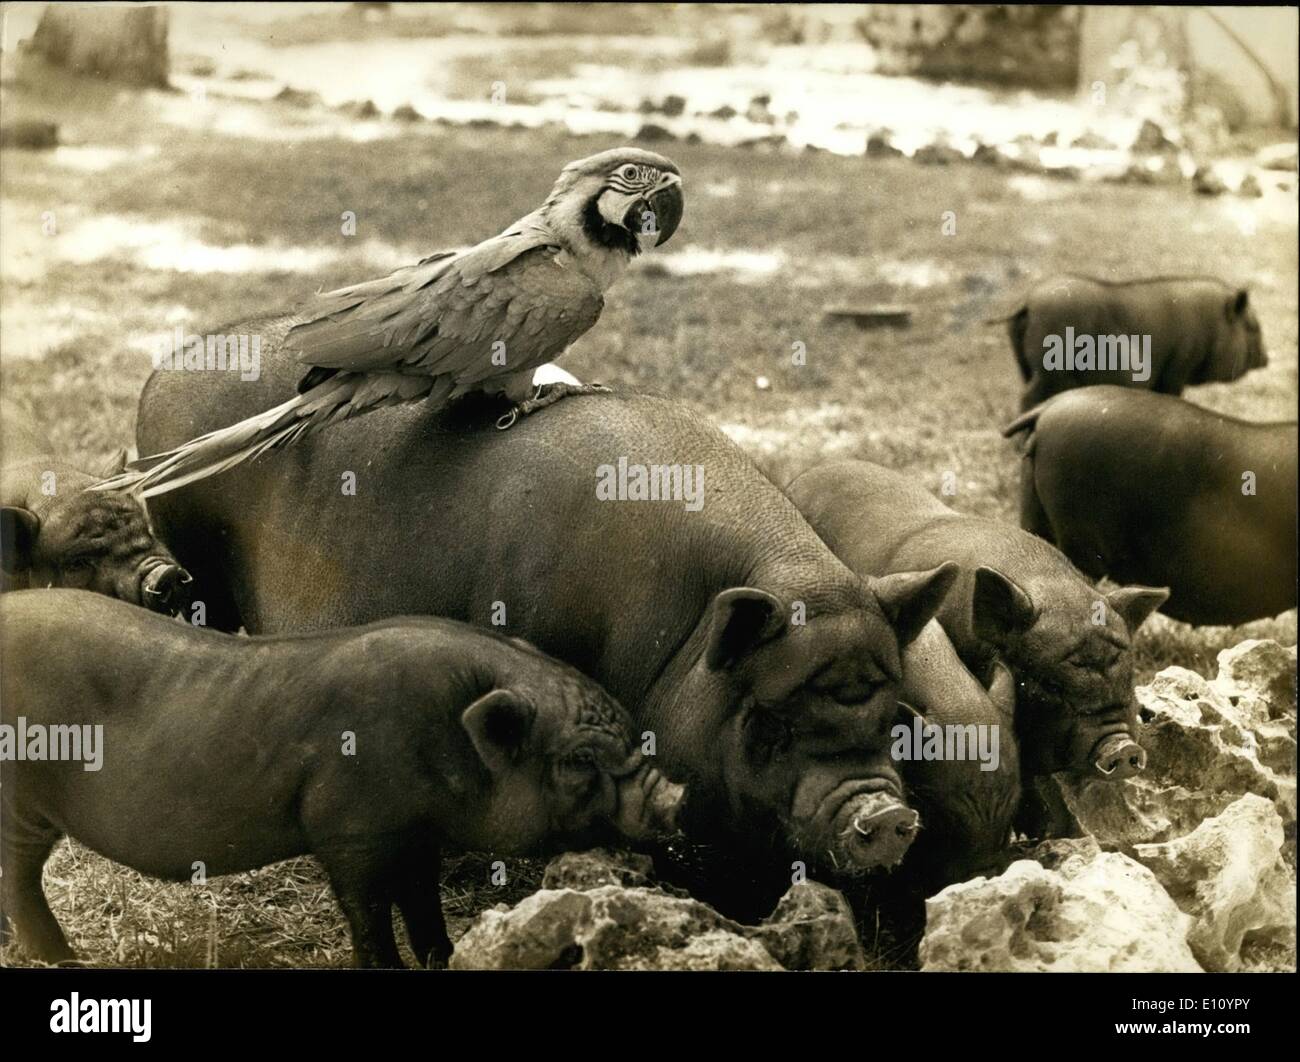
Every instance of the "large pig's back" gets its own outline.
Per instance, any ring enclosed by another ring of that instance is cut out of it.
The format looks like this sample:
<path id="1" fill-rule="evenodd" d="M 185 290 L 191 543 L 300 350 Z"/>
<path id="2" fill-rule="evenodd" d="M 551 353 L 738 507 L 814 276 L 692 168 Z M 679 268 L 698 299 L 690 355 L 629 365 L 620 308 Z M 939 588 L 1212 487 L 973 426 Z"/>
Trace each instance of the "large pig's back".
<path id="1" fill-rule="evenodd" d="M 950 510 L 910 477 L 865 461 L 848 460 L 823 464 L 795 478 L 785 492 L 831 550 L 852 570 L 861 575 L 879 575 L 891 570 L 890 561 L 903 544 L 926 523 L 952 514 Z"/>

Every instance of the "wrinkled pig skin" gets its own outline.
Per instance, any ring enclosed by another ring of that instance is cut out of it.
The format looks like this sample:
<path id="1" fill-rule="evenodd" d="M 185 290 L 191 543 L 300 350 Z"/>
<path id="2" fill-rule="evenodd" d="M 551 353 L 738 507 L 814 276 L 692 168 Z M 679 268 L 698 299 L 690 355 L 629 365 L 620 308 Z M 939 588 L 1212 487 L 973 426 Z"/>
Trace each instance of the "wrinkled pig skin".
<path id="1" fill-rule="evenodd" d="M 413 407 L 379 410 L 228 473 L 152 500 L 164 539 L 194 568 L 211 621 L 262 633 L 325 628 L 415 612 L 445 615 L 518 634 L 597 679 L 632 712 L 670 774 L 691 787 L 682 825 L 689 833 L 739 846 L 759 840 L 787 854 L 762 856 L 788 872 L 790 851 L 812 864 L 847 874 L 888 865 L 898 856 L 895 834 L 853 829 L 860 812 L 884 793 L 902 807 L 902 783 L 888 756 L 888 734 L 901 678 L 900 647 L 925 625 L 952 583 L 951 565 L 869 581 L 856 577 L 831 554 L 786 499 L 727 438 L 688 408 L 657 396 L 608 394 L 567 399 L 502 431 L 494 427 L 501 405 L 471 400 L 440 414 Z M 212 374 L 155 373 L 145 388 L 138 417 L 140 450 L 154 453 L 290 397 L 301 368 L 279 348 L 286 322 L 277 318 L 238 326 L 263 336 L 263 373 L 250 384 Z M 628 463 L 704 469 L 702 503 L 598 499 L 599 469 Z M 340 492 L 340 476 L 356 475 L 355 496 Z"/>
<path id="2" fill-rule="evenodd" d="M 1136 703 L 1133 691 L 1132 632 L 1167 596 L 1166 590 L 1132 585 L 1107 592 L 1098 591 L 1055 547 L 1011 524 L 960 514 L 939 501 L 909 477 L 863 461 L 841 461 L 818 466 L 795 478 L 786 491 L 833 551 L 855 571 L 878 574 L 926 566 L 941 557 L 958 565 L 962 574 L 936 615 L 965 665 L 987 686 L 997 660 L 1003 660 L 1016 678 L 1016 732 L 1023 774 L 1031 776 L 1064 770 L 1115 780 L 1126 772 L 1100 756 L 1108 738 L 1118 734 L 1136 741 Z"/>
<path id="3" fill-rule="evenodd" d="M 0 597 L 1 691 L 5 724 L 27 733 L 56 726 L 101 727 L 97 756 L 62 760 L 24 758 L 0 764 L 3 911 L 28 950 L 47 963 L 74 957 L 43 896 L 40 871 L 54 843 L 65 833 L 117 862 L 169 880 L 189 880 L 197 860 L 211 876 L 243 871 L 309 852 L 319 857 L 352 930 L 355 962 L 363 966 L 400 966 L 390 908 L 399 907 L 419 962 L 445 962 L 451 951 L 437 890 L 440 843 L 503 855 L 640 839 L 671 830 L 683 795 L 637 747 L 629 715 L 592 681 L 520 642 L 452 621 L 409 617 L 349 630 L 275 639 L 233 637 L 183 624 L 80 590 L 17 591 Z"/>
<path id="4" fill-rule="evenodd" d="M 0 591 L 52 586 L 85 589 L 168 614 L 185 609 L 191 577 L 151 533 L 145 512 L 136 499 L 124 494 L 85 491 L 97 478 L 52 455 L 52 446 L 23 412 L 8 402 L 0 404 Z M 120 470 L 126 454 L 120 452 L 104 474 Z"/>

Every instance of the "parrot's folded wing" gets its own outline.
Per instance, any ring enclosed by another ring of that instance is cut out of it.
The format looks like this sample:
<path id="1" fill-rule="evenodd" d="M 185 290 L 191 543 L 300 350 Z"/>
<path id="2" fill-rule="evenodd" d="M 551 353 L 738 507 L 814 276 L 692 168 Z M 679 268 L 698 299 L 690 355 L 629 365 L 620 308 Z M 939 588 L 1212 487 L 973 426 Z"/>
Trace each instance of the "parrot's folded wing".
<path id="1" fill-rule="evenodd" d="M 509 375 L 554 359 L 594 324 L 603 308 L 603 296 L 593 281 L 575 268 L 559 264 L 557 247 L 539 241 L 526 248 L 527 238 L 506 233 L 464 252 L 434 258 L 386 277 L 323 295 L 323 307 L 291 330 L 285 343 L 305 365 L 354 372 L 395 371 L 450 377 L 465 388 L 490 377 Z"/>
<path id="2" fill-rule="evenodd" d="M 303 308 L 303 320 L 290 330 L 286 343 L 305 365 L 359 371 L 394 368 L 424 360 L 421 342 L 448 328 L 439 319 L 460 288 L 473 288 L 482 294 L 481 280 L 503 269 L 532 249 L 557 248 L 552 233 L 531 214 L 492 238 L 463 251 L 438 253 L 383 277 L 319 294 L 314 305 Z"/>

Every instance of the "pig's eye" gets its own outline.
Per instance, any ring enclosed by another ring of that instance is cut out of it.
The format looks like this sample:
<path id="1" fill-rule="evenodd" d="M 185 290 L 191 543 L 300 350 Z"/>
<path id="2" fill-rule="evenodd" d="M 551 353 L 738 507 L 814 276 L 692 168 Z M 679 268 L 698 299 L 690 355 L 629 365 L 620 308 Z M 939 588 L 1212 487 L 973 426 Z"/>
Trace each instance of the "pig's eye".
<path id="1" fill-rule="evenodd" d="M 792 728 L 784 716 L 770 711 L 756 710 L 749 716 L 748 727 L 750 739 L 759 744 L 773 750 L 783 750 L 790 745 L 793 735 Z"/>
<path id="2" fill-rule="evenodd" d="M 77 558 L 60 565 L 60 570 L 66 583 L 81 585 L 89 581 L 94 571 L 94 561 L 88 558 Z"/>
<path id="3" fill-rule="evenodd" d="M 832 695 L 832 699 L 838 704 L 848 707 L 852 707 L 869 703 L 879 690 L 882 683 L 865 683 L 850 690 L 842 690 Z"/>
<path id="4" fill-rule="evenodd" d="M 590 773 L 596 771 L 598 765 L 594 751 L 589 748 L 580 748 L 569 753 L 562 759 L 561 764 L 564 768 L 577 772 Z"/>

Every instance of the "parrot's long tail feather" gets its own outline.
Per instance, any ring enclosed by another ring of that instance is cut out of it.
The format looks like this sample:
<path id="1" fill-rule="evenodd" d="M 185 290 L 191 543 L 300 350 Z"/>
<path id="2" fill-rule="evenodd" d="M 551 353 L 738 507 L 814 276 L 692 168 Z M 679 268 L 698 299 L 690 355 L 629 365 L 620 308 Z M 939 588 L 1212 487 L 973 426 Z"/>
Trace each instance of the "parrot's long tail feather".
<path id="1" fill-rule="evenodd" d="M 377 375 L 341 373 L 269 410 L 227 427 L 204 434 L 173 449 L 132 461 L 124 472 L 93 485 L 93 490 L 128 490 L 146 498 L 165 493 L 219 473 L 294 442 L 333 423 L 376 407 L 425 397 L 435 380 L 390 374 Z"/>

